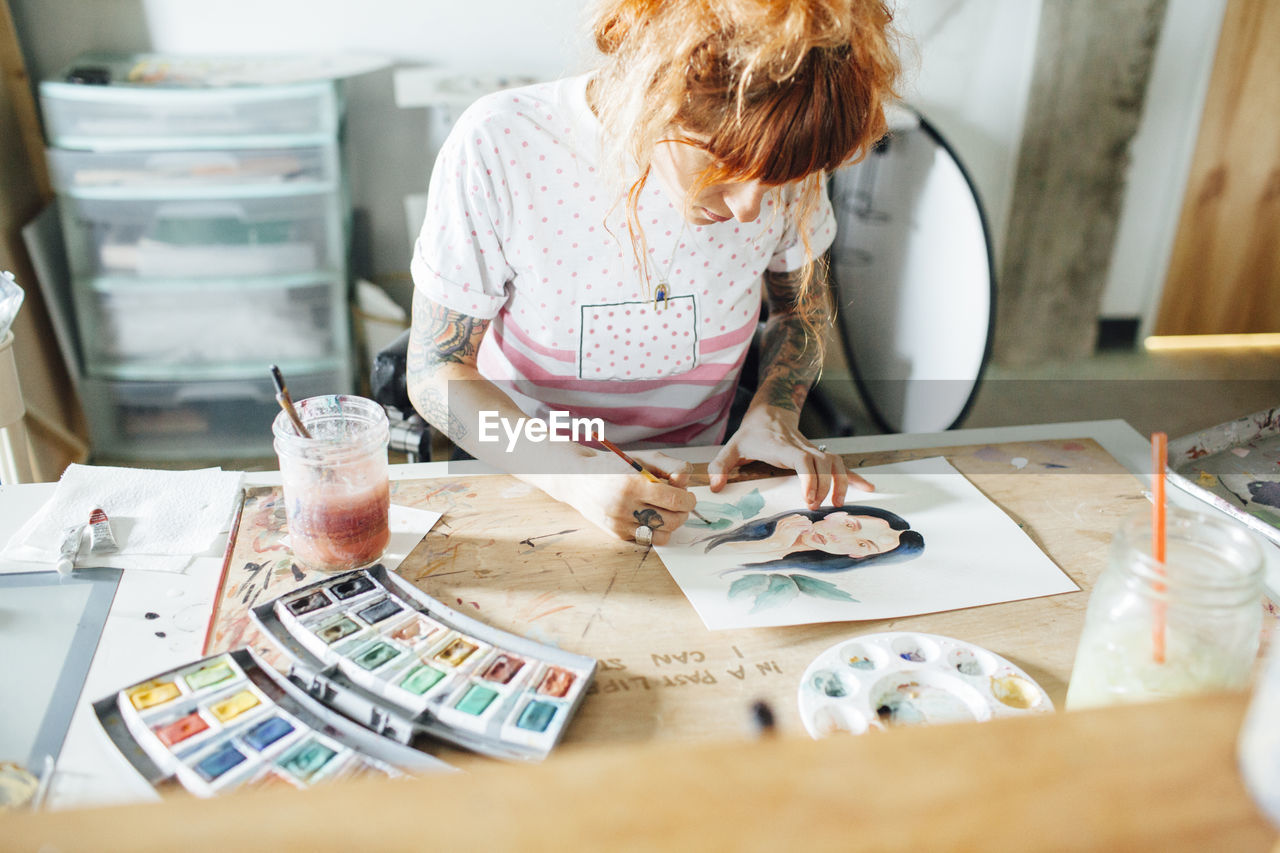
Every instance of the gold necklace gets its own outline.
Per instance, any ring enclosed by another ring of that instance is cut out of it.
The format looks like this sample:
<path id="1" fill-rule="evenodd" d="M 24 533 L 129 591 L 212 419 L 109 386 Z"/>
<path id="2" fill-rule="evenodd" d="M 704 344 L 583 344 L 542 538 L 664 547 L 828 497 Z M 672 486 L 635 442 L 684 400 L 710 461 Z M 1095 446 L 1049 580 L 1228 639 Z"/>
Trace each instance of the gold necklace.
<path id="1" fill-rule="evenodd" d="M 669 277 L 674 263 L 674 259 L 685 230 L 683 222 L 682 226 L 675 239 L 672 250 L 664 271 L 658 278 L 658 282 L 654 292 L 653 302 L 655 310 L 665 309 L 670 293 Z"/>

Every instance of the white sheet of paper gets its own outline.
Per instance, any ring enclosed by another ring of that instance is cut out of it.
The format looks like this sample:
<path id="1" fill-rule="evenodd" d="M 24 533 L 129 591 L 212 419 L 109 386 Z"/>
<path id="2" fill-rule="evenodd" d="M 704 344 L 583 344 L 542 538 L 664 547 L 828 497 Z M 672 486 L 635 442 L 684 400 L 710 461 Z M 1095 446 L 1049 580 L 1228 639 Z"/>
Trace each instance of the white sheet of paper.
<path id="1" fill-rule="evenodd" d="M 443 515 L 437 511 L 419 509 L 392 504 L 389 513 L 389 526 L 390 538 L 386 549 L 380 561 L 389 571 L 395 569 L 419 543 Z"/>
<path id="2" fill-rule="evenodd" d="M 668 545 L 654 548 L 710 630 L 903 617 L 1063 593 L 1079 589 L 1012 520 L 941 456 L 858 469 L 877 489 L 872 493 L 850 490 L 844 503 L 893 513 L 923 538 L 923 549 L 908 557 L 909 546 L 888 555 L 856 561 L 841 555 L 823 556 L 823 564 L 813 560 L 839 539 L 849 544 L 844 550 L 868 553 L 891 550 L 909 537 L 895 531 L 886 520 L 853 512 L 818 522 L 793 515 L 766 541 L 744 541 L 744 533 L 765 533 L 763 522 L 782 513 L 805 512 L 797 476 L 734 483 L 716 495 L 704 487 L 693 488 L 699 511 L 713 523 L 729 524 L 714 530 L 693 519 L 676 531 Z M 714 541 L 715 536 L 736 536 L 740 541 Z M 771 563 L 791 553 L 788 566 Z"/>

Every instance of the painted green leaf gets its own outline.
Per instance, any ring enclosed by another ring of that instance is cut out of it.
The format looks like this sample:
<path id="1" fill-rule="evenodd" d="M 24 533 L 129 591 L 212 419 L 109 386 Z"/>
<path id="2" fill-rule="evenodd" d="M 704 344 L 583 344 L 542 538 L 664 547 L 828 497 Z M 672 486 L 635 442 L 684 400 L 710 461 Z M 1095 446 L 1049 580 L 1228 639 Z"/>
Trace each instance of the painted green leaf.
<path id="1" fill-rule="evenodd" d="M 687 523 L 688 525 L 713 529 L 722 529 L 730 524 L 735 517 L 745 520 L 754 517 L 763 509 L 765 502 L 758 489 L 753 489 L 750 493 L 733 503 L 707 501 L 698 503 L 696 509 L 704 516 L 714 519 L 708 523 L 699 522 L 696 518 L 691 518 Z"/>
<path id="2" fill-rule="evenodd" d="M 853 598 L 850 594 L 836 586 L 830 582 L 803 575 L 796 574 L 789 576 L 794 582 L 800 592 L 811 596 L 833 600 L 853 602 L 858 603 L 858 599 Z"/>
<path id="3" fill-rule="evenodd" d="M 754 606 L 748 613 L 753 614 L 766 609 L 770 609 L 781 606 L 795 599 L 800 591 L 790 576 L 776 574 L 768 576 L 768 586 L 755 600 Z"/>
<path id="4" fill-rule="evenodd" d="M 745 575 L 735 580 L 729 587 L 727 596 L 730 600 L 763 592 L 768 587 L 770 575 L 759 573 Z"/>
<path id="5" fill-rule="evenodd" d="M 736 507 L 738 512 L 744 520 L 752 518 L 756 515 L 764 508 L 765 502 L 758 489 L 753 489 L 750 493 L 746 495 L 737 502 Z"/>

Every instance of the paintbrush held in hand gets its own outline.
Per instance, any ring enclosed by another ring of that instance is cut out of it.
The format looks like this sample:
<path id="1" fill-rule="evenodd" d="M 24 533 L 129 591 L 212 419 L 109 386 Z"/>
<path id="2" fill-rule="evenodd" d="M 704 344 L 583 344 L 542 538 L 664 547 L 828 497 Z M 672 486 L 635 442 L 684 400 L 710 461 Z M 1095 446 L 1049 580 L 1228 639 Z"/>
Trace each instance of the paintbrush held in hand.
<path id="1" fill-rule="evenodd" d="M 301 420 L 294 406 L 278 366 L 271 364 L 270 369 L 276 391 L 276 400 L 291 420 L 298 435 L 304 438 L 311 438 L 310 434 Z"/>

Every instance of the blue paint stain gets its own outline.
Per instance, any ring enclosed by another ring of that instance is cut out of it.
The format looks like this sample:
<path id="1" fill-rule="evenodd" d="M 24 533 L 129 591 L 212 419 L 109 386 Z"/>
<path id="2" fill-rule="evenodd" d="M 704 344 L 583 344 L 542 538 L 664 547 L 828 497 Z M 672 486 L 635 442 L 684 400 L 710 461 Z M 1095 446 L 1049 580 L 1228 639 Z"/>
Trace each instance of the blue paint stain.
<path id="1" fill-rule="evenodd" d="M 1280 508 L 1280 482 L 1270 481 L 1251 481 L 1247 486 L 1253 501 L 1272 507 Z"/>
<path id="2" fill-rule="evenodd" d="M 1045 468 L 1058 469 L 1064 469 L 1069 466 L 1053 463 L 1042 463 Z"/>

